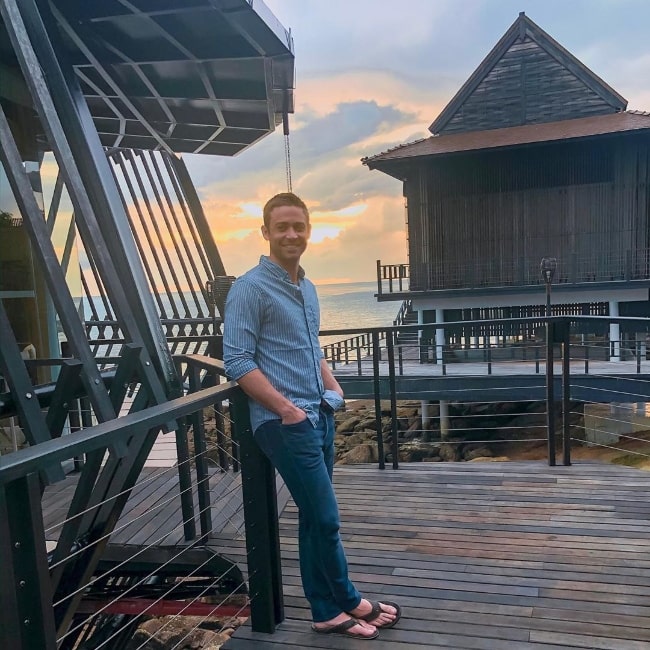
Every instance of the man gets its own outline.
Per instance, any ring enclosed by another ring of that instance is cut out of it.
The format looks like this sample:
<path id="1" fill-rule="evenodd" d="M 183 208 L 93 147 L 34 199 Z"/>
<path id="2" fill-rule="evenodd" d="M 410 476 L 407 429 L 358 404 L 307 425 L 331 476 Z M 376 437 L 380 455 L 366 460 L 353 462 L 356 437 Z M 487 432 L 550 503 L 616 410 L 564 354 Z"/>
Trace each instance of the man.
<path id="1" fill-rule="evenodd" d="M 334 461 L 334 411 L 343 406 L 343 392 L 323 357 L 318 338 L 320 322 L 319 305 L 314 285 L 306 278 L 299 259 L 306 249 L 311 230 L 307 206 L 292 192 L 273 196 L 264 207 L 262 235 L 269 243 L 269 255 L 261 257 L 259 264 L 233 283 L 226 302 L 224 340 L 224 361 L 228 376 L 237 381 L 249 398 L 252 427 L 255 439 L 283 478 L 299 510 L 299 553 L 302 585 L 311 607 L 314 632 L 328 634 L 340 634 L 362 639 L 376 638 L 379 628 L 393 627 L 402 613 L 395 603 L 372 603 L 362 597 L 348 578 L 347 562 L 339 534 L 339 512 L 331 481 Z"/>

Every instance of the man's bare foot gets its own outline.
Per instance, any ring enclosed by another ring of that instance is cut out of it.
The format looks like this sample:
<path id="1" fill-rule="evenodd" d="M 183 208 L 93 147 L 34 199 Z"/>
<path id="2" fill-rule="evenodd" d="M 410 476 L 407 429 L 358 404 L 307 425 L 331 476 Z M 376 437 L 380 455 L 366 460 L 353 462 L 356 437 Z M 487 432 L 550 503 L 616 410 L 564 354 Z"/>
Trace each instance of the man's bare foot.
<path id="1" fill-rule="evenodd" d="M 401 614 L 398 606 L 394 603 L 385 602 L 372 603 L 366 599 L 362 599 L 357 608 L 348 612 L 352 616 L 362 619 L 377 628 L 381 628 L 392 627 L 397 621 Z"/>
<path id="2" fill-rule="evenodd" d="M 342 634 L 346 636 L 371 639 L 377 637 L 377 630 L 375 626 L 363 621 L 354 620 L 355 624 L 348 627 L 347 622 L 353 620 L 350 615 L 342 613 L 336 617 L 327 621 L 315 623 L 311 624 L 314 631 L 321 633 L 331 633 Z"/>

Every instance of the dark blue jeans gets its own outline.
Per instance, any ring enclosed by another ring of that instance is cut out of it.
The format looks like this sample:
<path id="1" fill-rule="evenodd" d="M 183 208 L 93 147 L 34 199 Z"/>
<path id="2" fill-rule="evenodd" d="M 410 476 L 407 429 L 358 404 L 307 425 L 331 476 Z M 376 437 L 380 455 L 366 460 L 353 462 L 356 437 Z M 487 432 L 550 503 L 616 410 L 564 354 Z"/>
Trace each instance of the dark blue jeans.
<path id="1" fill-rule="evenodd" d="M 334 418 L 332 414 L 321 409 L 319 423 L 315 428 L 308 419 L 294 425 L 283 425 L 280 420 L 268 421 L 259 426 L 254 434 L 256 441 L 283 478 L 299 510 L 299 551 L 301 578 L 305 595 L 310 604 L 314 622 L 327 621 L 358 606 L 361 596 L 349 579 L 347 562 L 340 538 L 339 529 L 340 524 L 338 507 L 332 484 L 332 477 L 334 457 Z"/>

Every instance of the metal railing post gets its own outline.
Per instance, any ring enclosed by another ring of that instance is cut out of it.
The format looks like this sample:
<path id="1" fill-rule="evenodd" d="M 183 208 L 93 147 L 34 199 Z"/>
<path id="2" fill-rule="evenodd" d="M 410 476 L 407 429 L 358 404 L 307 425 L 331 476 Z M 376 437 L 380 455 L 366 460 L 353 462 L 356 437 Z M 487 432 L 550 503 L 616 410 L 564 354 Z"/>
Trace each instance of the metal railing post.
<path id="1" fill-rule="evenodd" d="M 381 264 L 381 260 L 376 260 L 377 280 L 377 292 L 378 296 L 382 296 L 382 283 Z"/>
<path id="2" fill-rule="evenodd" d="M 201 537 L 207 541 L 207 537 L 212 530 L 211 505 L 207 452 L 203 414 L 202 410 L 191 415 L 189 419 L 192 425 L 194 448 L 194 461 L 196 470 Z M 193 365 L 189 370 L 190 392 L 197 392 L 200 388 L 200 369 Z"/>
<path id="3" fill-rule="evenodd" d="M 271 463 L 253 439 L 247 397 L 243 393 L 232 400 L 233 416 L 233 425 L 236 429 L 240 447 L 242 484 L 251 607 L 251 622 L 253 631 L 273 634 L 276 625 L 284 620 L 284 611 L 275 471 Z"/>
<path id="4" fill-rule="evenodd" d="M 391 434 L 392 464 L 392 469 L 398 469 L 398 439 L 397 424 L 396 393 L 395 363 L 394 354 L 394 331 L 389 331 L 386 336 L 389 371 L 389 386 L 391 410 Z"/>
<path id="5" fill-rule="evenodd" d="M 383 437 L 381 417 L 381 400 L 379 376 L 379 331 L 372 331 L 372 338 L 373 362 L 373 384 L 374 394 L 375 416 L 377 435 L 377 442 L 379 469 L 385 469 L 385 462 L 383 446 Z"/>
<path id="6" fill-rule="evenodd" d="M 567 320 L 563 325 L 562 360 L 562 405 L 563 447 L 563 464 L 567 466 L 571 465 L 571 449 L 570 426 L 570 334 L 569 321 Z"/>
<path id="7" fill-rule="evenodd" d="M 40 480 L 35 472 L 0 486 L 0 523 L 3 531 L 0 537 L 0 549 L 2 553 L 3 577 L 0 583 L 0 627 L 5 647 L 12 647 L 18 650 L 56 650 L 56 632 L 52 602 L 51 581 L 49 572 L 41 506 Z"/>
<path id="8" fill-rule="evenodd" d="M 553 363 L 554 341 L 554 327 L 552 322 L 547 319 L 546 324 L 546 395 L 547 417 L 547 444 L 548 462 L 549 466 L 555 466 L 556 462 L 555 449 L 555 416 Z"/>

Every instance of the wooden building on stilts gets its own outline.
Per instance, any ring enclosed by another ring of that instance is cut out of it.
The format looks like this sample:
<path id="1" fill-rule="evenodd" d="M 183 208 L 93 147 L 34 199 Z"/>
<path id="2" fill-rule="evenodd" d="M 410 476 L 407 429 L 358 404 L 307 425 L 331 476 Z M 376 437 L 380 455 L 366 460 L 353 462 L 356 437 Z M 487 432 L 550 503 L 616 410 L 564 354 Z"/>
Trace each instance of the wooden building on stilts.
<path id="1" fill-rule="evenodd" d="M 557 260 L 552 285 L 552 313 L 621 316 L 650 316 L 648 293 L 650 285 L 650 113 L 627 110 L 627 101 L 531 20 L 522 13 L 431 125 L 431 136 L 363 159 L 363 164 L 401 180 L 406 203 L 408 231 L 408 262 L 404 264 L 377 264 L 379 301 L 404 300 L 422 324 L 486 318 L 528 317 L 546 313 L 545 292 L 539 265 L 543 257 Z M 612 324 L 609 332 L 585 328 L 580 334 L 609 340 L 611 357 L 621 358 L 621 344 L 640 338 L 632 326 Z M 490 336 L 514 337 L 513 341 L 535 337 L 535 327 L 524 326 L 505 331 L 483 331 L 479 326 L 457 334 L 465 341 Z M 442 329 L 430 328 L 435 350 L 454 343 L 454 334 L 446 331 L 447 340 L 439 340 Z"/>

